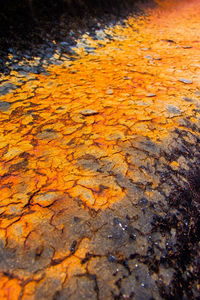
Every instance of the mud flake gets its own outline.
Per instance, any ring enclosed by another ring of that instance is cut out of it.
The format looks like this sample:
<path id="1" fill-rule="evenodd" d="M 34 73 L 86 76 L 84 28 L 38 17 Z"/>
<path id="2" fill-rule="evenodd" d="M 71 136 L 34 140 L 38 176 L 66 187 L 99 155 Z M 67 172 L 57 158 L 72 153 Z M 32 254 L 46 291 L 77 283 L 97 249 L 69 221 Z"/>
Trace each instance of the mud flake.
<path id="1" fill-rule="evenodd" d="M 182 97 L 183 100 L 187 102 L 194 102 L 194 99 L 193 99 L 189 97 Z"/>
<path id="2" fill-rule="evenodd" d="M 155 97 L 157 95 L 154 93 L 150 93 L 146 94 L 146 97 Z"/>
<path id="3" fill-rule="evenodd" d="M 12 164 L 9 168 L 9 173 L 11 173 L 21 171 L 26 169 L 29 163 L 27 159 L 23 159 L 23 160 L 15 164 Z"/>
<path id="4" fill-rule="evenodd" d="M 80 114 L 87 117 L 87 116 L 91 116 L 99 114 L 99 112 L 95 110 L 91 109 L 87 109 L 80 111 Z"/>
<path id="5" fill-rule="evenodd" d="M 177 115 L 181 115 L 182 112 L 181 111 L 179 107 L 170 105 L 170 106 L 167 107 L 167 109 L 170 114 Z"/>
<path id="6" fill-rule="evenodd" d="M 186 84 L 191 84 L 194 82 L 190 79 L 180 78 L 179 81 Z"/>
<path id="7" fill-rule="evenodd" d="M 15 157 L 15 156 L 19 156 L 22 152 L 22 151 L 21 149 L 16 147 L 13 147 L 9 150 L 8 151 L 4 156 L 4 159 L 9 160 Z"/>
<path id="8" fill-rule="evenodd" d="M 113 95 L 113 89 L 108 89 L 107 91 L 107 95 Z"/>
<path id="9" fill-rule="evenodd" d="M 39 139 L 44 140 L 52 140 L 57 139 L 59 135 L 58 132 L 55 131 L 51 129 L 47 129 L 43 131 L 39 133 L 38 133 L 36 137 Z"/>
<path id="10" fill-rule="evenodd" d="M 191 49 L 192 47 L 193 46 L 185 45 L 181 47 L 184 49 Z"/>
<path id="11" fill-rule="evenodd" d="M 58 192 L 52 191 L 46 191 L 48 192 L 43 192 L 36 194 L 31 201 L 31 204 L 38 204 L 42 206 L 43 207 L 49 206 L 56 201 L 58 201 L 64 198 L 65 196 L 65 195 Z"/>
<path id="12" fill-rule="evenodd" d="M 6 101 L 0 101 L 0 111 L 3 112 L 8 111 L 11 106 L 11 103 Z"/>

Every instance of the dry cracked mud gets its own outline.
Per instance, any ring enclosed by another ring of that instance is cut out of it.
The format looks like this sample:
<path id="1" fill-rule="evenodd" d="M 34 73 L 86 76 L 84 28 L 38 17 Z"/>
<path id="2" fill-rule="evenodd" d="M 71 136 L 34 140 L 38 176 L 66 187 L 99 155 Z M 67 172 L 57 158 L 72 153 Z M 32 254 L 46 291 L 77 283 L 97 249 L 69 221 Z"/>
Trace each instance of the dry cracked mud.
<path id="1" fill-rule="evenodd" d="M 56 53 L 57 64 L 46 66 L 46 74 L 37 74 L 12 71 L 8 76 L 2 75 L 0 103 L 0 181 L 0 299 L 29 300 L 38 299 L 69 300 L 89 299 L 93 300 L 116 299 L 152 300 L 167 299 L 200 299 L 199 219 L 200 199 L 200 87 L 199 26 L 200 2 L 194 1 L 158 1 L 160 5 L 147 12 L 145 17 L 127 19 L 124 26 L 118 25 L 104 30 L 114 39 L 107 40 L 102 36 L 94 40 L 86 33 L 73 49 L 79 57 L 73 61 Z M 85 46 L 92 47 L 91 53 L 86 53 Z"/>

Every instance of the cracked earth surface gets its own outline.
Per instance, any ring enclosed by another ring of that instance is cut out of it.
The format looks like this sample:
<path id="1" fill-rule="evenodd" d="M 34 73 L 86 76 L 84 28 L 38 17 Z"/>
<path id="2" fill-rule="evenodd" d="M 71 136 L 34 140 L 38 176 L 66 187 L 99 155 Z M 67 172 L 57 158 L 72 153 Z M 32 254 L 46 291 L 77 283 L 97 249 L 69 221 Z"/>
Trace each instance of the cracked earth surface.
<path id="1" fill-rule="evenodd" d="M 57 56 L 58 64 L 46 68 L 46 74 L 24 74 L 13 70 L 9 76 L 2 76 L 2 95 L 0 99 L 0 181 L 0 299 L 7 299 L 139 299 L 200 299 L 199 274 L 200 269 L 198 237 L 199 219 L 200 103 L 200 60 L 199 1 L 158 1 L 160 5 L 148 12 L 146 17 L 128 19 L 125 26 L 117 25 L 108 31 L 113 38 L 110 42 L 95 41 L 86 35 L 75 49 L 79 58 L 73 61 Z M 91 53 L 86 53 L 82 44 L 83 39 L 95 50 Z"/>

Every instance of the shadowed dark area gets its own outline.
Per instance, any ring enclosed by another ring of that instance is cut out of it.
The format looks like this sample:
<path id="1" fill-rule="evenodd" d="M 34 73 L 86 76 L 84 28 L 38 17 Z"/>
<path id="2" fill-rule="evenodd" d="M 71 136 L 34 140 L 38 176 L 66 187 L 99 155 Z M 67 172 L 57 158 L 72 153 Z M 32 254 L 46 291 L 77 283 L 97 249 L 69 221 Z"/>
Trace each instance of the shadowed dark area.
<path id="1" fill-rule="evenodd" d="M 0 121 L 2 134 L 0 152 L 0 299 L 25 300 L 35 299 L 50 300 L 200 300 L 200 232 L 200 111 L 199 100 L 200 94 L 197 76 L 197 44 L 192 44 L 198 35 L 198 12 L 196 4 L 189 14 L 189 4 L 181 15 L 168 13 L 163 9 L 164 19 L 158 8 L 158 15 L 149 22 L 154 9 L 144 17 L 143 2 L 111 0 L 106 1 L 62 0 L 54 1 L 25 0 L 4 2 L 0 12 L 1 34 L 0 59 L 3 74 L 0 89 Z M 126 22 L 127 14 L 132 14 L 132 23 Z M 142 15 L 142 25 L 137 27 L 136 23 L 141 21 L 135 18 Z M 185 25 L 187 21 L 189 30 L 185 36 Z M 195 12 L 196 16 L 190 25 L 190 18 Z M 172 21 L 180 19 L 177 28 Z M 113 27 L 119 29 L 112 33 Z M 169 26 L 165 27 L 169 17 Z"/>
<path id="2" fill-rule="evenodd" d="M 100 18 L 104 17 L 109 22 L 116 19 L 116 17 L 125 15 L 143 3 L 151 2 L 147 0 L 138 1 L 136 0 L 125 0 L 121 1 L 117 0 L 113 1 L 114 0 L 99 0 L 93 1 L 89 0 L 79 1 L 61 0 L 57 1 L 53 0 L 48 1 L 28 0 L 17 1 L 13 0 L 5 1 L 1 0 L 0 23 L 0 29 L 1 47 L 9 45 L 13 43 L 17 45 L 17 37 L 27 42 L 24 46 L 28 46 L 28 36 L 33 38 L 39 42 L 43 32 L 50 33 L 56 23 L 57 26 L 61 28 L 64 24 L 67 25 L 68 29 L 76 27 L 94 27 L 98 20 L 93 18 Z"/>
<path id="3" fill-rule="evenodd" d="M 120 17 L 126 17 L 132 12 L 138 14 L 142 14 L 142 5 L 147 5 L 153 2 L 149 0 L 136 1 L 138 0 L 98 0 L 94 1 L 88 0 L 71 0 L 51 0 L 49 1 L 45 0 L 41 1 L 35 0 L 21 0 L 23 1 L 10 0 L 6 1 L 0 0 L 0 57 L 0 71 L 5 73 L 6 69 L 5 63 L 8 53 L 24 56 L 20 52 L 28 51 L 28 55 L 34 56 L 38 55 L 38 49 L 42 44 L 46 48 L 53 48 L 52 41 L 62 41 L 67 38 L 67 42 L 72 45 L 75 39 L 79 37 L 83 32 L 87 31 L 92 32 L 99 28 L 103 28 L 105 24 L 114 24 L 118 21 Z M 73 30 L 73 34 L 69 33 Z"/>
<path id="4" fill-rule="evenodd" d="M 159 177 L 159 186 L 148 200 L 143 196 L 143 187 L 138 183 L 133 183 L 119 172 L 112 174 L 118 184 L 128 192 L 123 200 L 114 204 L 111 208 L 96 212 L 91 209 L 83 207 L 80 199 L 70 199 L 67 194 L 60 198 L 63 203 L 67 200 L 68 206 L 60 210 L 55 201 L 48 208 L 54 212 L 49 224 L 48 220 L 38 226 L 28 235 L 23 245 L 9 238 L 6 247 L 0 244 L 0 268 L 4 275 L 10 278 L 17 276 L 18 270 L 23 266 L 23 274 L 31 278 L 37 271 L 39 278 L 42 278 L 42 272 L 50 266 L 59 266 L 67 259 L 77 254 L 84 240 L 87 245 L 87 252 L 80 262 L 82 267 L 85 267 L 85 272 L 78 271 L 67 281 L 62 284 L 56 273 L 54 278 L 47 274 L 45 281 L 39 282 L 35 292 L 35 299 L 77 300 L 78 299 L 112 299 L 116 300 L 131 299 L 137 300 L 144 299 L 168 300 L 173 299 L 182 300 L 199 299 L 198 281 L 200 273 L 199 250 L 199 153 L 193 159 L 193 172 L 180 168 L 175 177 L 182 176 L 186 181 L 174 182 L 174 171 L 168 165 L 157 161 L 156 150 L 169 162 L 181 154 L 181 149 L 184 144 L 184 138 L 188 133 L 179 130 L 178 146 L 172 143 L 172 152 L 177 154 L 170 154 L 169 145 L 163 145 L 159 148 L 144 137 L 136 139 L 134 146 L 140 146 L 144 154 L 152 157 L 158 168 L 155 172 Z M 36 207 L 32 207 L 34 199 L 40 191 L 30 196 L 29 203 L 24 208 L 23 214 L 29 215 L 34 214 Z M 124 154 L 134 155 L 134 149 L 125 147 L 121 142 L 121 148 Z M 52 258 L 56 250 L 64 249 L 65 255 L 57 259 Z M 189 143 L 184 151 L 191 152 L 195 147 L 199 151 L 199 147 Z M 191 168 L 192 158 L 188 157 L 187 165 Z M 165 188 L 166 184 L 171 192 L 167 197 Z M 193 135 L 197 140 L 198 146 L 199 140 L 194 132 Z M 146 169 L 151 177 L 152 173 L 147 167 Z M 177 138 L 177 133 L 173 132 L 172 136 Z M 82 165 L 83 168 L 88 169 L 89 165 Z M 63 226 L 62 231 L 55 229 Z M 146 185 L 151 184 L 152 177 Z M 109 169 L 101 172 L 107 173 Z M 22 285 L 26 286 L 26 280 Z M 100 163 L 101 169 L 104 164 Z"/>

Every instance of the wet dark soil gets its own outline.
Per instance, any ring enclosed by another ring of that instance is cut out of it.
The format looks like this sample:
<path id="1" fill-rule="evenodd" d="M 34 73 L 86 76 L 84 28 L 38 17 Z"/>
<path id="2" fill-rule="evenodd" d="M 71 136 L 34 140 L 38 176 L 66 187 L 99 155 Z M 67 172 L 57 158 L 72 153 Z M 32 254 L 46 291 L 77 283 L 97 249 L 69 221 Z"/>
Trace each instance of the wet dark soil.
<path id="1" fill-rule="evenodd" d="M 152 7 L 153 3 L 151 0 L 135 1 L 136 0 L 128 1 L 127 0 L 121 1 L 89 1 L 65 1 L 61 0 L 57 1 L 40 1 L 34 0 L 30 1 L 26 0 L 20 1 L 11 0 L 7 1 L 2 1 L 0 15 L 0 72 L 7 74 L 13 69 L 13 65 L 24 59 L 30 60 L 35 56 L 41 57 L 41 62 L 37 69 L 32 71 L 38 73 L 43 72 L 42 63 L 42 59 L 51 58 L 57 49 L 60 53 L 64 52 L 70 55 L 74 54 L 70 47 L 75 45 L 75 40 L 81 36 L 85 32 L 89 32 L 91 36 L 95 36 L 95 30 L 102 29 L 108 25 L 112 26 L 120 21 L 123 23 L 123 19 L 133 13 L 137 16 L 144 13 L 144 4 Z M 9 54 L 13 55 L 14 59 L 9 59 Z M 61 45 L 62 41 L 66 44 Z"/>
<path id="2" fill-rule="evenodd" d="M 175 271 L 173 277 L 172 284 L 169 286 L 162 283 L 159 288 L 161 294 L 164 299 L 200 299 L 199 281 L 200 275 L 200 239 L 199 235 L 200 225 L 200 214 L 199 216 L 200 209 L 199 170 L 197 169 L 188 175 L 189 188 L 178 192 L 178 198 L 176 193 L 172 194 L 169 200 L 170 208 L 169 212 L 163 217 L 156 216 L 153 223 L 155 231 L 159 231 L 163 237 L 167 233 L 172 232 L 176 232 L 176 241 L 171 240 L 169 243 L 166 243 L 166 248 L 163 252 L 160 260 L 152 262 L 151 258 L 150 261 L 151 266 L 155 271 L 157 263 L 160 267 L 162 265 L 168 268 L 173 268 Z"/>

